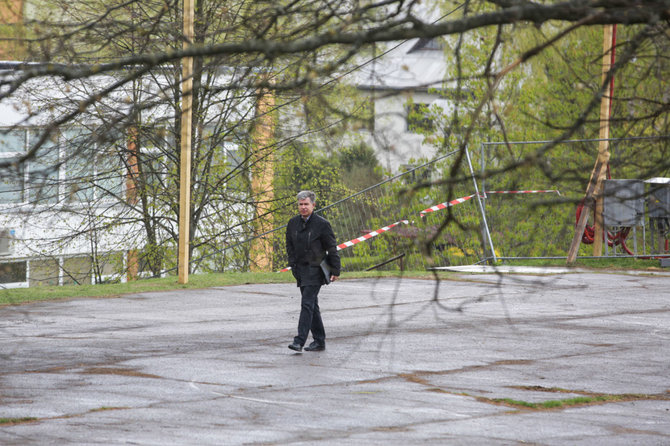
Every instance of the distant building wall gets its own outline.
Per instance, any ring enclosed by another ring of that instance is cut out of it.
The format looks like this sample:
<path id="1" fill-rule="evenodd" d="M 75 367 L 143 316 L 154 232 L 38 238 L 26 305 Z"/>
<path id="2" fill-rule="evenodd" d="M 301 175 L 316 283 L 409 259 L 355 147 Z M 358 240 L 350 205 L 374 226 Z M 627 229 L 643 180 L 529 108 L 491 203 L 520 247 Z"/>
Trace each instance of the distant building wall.
<path id="1" fill-rule="evenodd" d="M 432 144 L 425 141 L 425 136 L 412 129 L 409 122 L 409 104 L 420 104 L 429 107 L 435 103 L 438 98 L 436 94 L 425 92 L 411 92 L 401 91 L 391 95 L 387 90 L 386 92 L 362 90 L 364 94 L 370 95 L 375 103 L 374 124 L 372 129 L 363 130 L 359 132 L 365 143 L 374 148 L 378 159 L 381 165 L 392 172 L 396 172 L 403 166 L 409 164 L 412 159 L 430 159 L 435 156 L 437 148 Z"/>

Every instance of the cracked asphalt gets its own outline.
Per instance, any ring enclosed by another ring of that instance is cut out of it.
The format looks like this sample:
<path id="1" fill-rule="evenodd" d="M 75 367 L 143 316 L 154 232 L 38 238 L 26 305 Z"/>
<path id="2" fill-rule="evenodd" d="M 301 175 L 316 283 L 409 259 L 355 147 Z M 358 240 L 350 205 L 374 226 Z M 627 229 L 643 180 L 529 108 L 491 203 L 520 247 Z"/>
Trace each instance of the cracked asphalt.
<path id="1" fill-rule="evenodd" d="M 452 280 L 438 282 L 412 279 L 343 280 L 322 289 L 320 303 L 328 336 L 326 352 L 296 354 L 287 348 L 296 330 L 299 307 L 298 289 L 292 284 L 252 285 L 130 295 L 105 299 L 77 299 L 0 308 L 0 445 L 223 445 L 409 445 L 533 444 L 542 445 L 670 445 L 670 275 L 577 273 L 565 274 L 459 274 Z"/>

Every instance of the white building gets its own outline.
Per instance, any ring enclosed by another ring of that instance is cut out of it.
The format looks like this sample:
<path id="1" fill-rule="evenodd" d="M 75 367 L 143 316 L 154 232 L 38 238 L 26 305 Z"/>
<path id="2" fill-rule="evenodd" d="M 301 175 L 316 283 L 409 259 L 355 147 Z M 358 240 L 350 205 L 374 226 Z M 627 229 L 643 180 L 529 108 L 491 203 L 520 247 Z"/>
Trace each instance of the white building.
<path id="1" fill-rule="evenodd" d="M 175 167 L 167 158 L 174 141 L 167 129 L 175 111 L 159 97 L 161 88 L 154 77 L 135 92 L 136 101 L 128 101 L 130 87 L 115 90 L 114 94 L 87 109 L 86 113 L 61 125 L 59 119 L 78 108 L 80 102 L 116 81 L 112 76 L 102 76 L 85 81 L 63 82 L 55 79 L 33 79 L 22 85 L 20 90 L 0 100 L 0 208 L 0 286 L 17 287 L 45 284 L 51 285 L 97 283 L 106 280 L 126 280 L 126 275 L 121 272 L 138 268 L 141 274 L 146 265 L 135 253 L 147 244 L 143 218 L 161 219 L 157 243 L 164 243 L 176 229 L 176 224 L 157 197 L 149 197 L 148 206 L 133 195 L 134 184 L 129 177 L 139 164 L 152 169 L 144 178 L 157 184 L 167 183 L 168 170 Z M 207 232 L 214 245 L 221 245 L 220 220 L 215 216 L 234 214 L 229 209 L 223 209 L 214 201 L 203 210 L 207 216 L 199 229 Z M 126 119 L 133 104 L 140 104 L 146 134 L 158 134 L 155 141 L 146 138 L 131 149 L 129 124 Z M 213 147 L 221 153 L 213 163 L 220 163 L 218 176 L 225 177 L 225 167 L 240 162 L 235 159 L 235 144 L 225 140 Z M 0 77 L 6 81 L 19 74 L 16 63 L 6 62 L 0 71 Z M 176 188 L 162 186 L 162 195 L 178 195 Z M 197 134 L 200 139 L 215 131 L 207 126 Z M 241 99 L 237 104 L 241 109 L 250 105 Z M 234 122 L 234 113 L 229 110 L 226 117 Z M 216 100 L 219 107 L 223 101 L 221 94 Z M 137 155 L 141 155 L 143 162 L 137 162 Z M 152 214 L 147 217 L 147 207 Z"/>
<path id="2" fill-rule="evenodd" d="M 374 121 L 368 128 L 361 132 L 366 143 L 375 149 L 379 160 L 383 167 L 393 172 L 410 163 L 412 159 L 431 158 L 435 156 L 437 148 L 426 140 L 425 136 L 416 130 L 421 127 L 433 125 L 429 117 L 420 118 L 427 110 L 447 109 L 447 103 L 439 93 L 443 86 L 446 69 L 446 61 L 443 49 L 437 40 L 419 39 L 413 39 L 396 44 L 392 44 L 377 58 L 373 58 L 351 75 L 351 80 L 361 93 L 367 95 L 374 107 Z"/>
<path id="3" fill-rule="evenodd" d="M 31 150 L 41 138 L 46 138 L 38 151 L 25 162 L 3 168 L 0 186 L 0 284 L 6 287 L 27 286 L 31 284 L 44 284 L 93 283 L 96 271 L 99 279 L 111 277 L 115 268 L 114 263 L 124 261 L 123 251 L 130 249 L 134 243 L 122 226 L 100 230 L 109 220 L 122 218 L 126 210 L 119 198 L 125 195 L 125 177 L 122 164 L 109 145 L 88 137 L 85 149 L 74 142 L 86 138 L 86 127 L 70 126 L 66 129 L 55 129 L 47 135 L 45 131 L 51 126 L 58 113 L 40 103 L 40 95 L 46 94 L 55 99 L 64 91 L 39 79 L 26 83 L 19 92 L 0 101 L 0 161 L 6 163 L 28 157 Z M 3 79 L 7 80 L 16 75 L 14 63 L 4 63 Z"/>

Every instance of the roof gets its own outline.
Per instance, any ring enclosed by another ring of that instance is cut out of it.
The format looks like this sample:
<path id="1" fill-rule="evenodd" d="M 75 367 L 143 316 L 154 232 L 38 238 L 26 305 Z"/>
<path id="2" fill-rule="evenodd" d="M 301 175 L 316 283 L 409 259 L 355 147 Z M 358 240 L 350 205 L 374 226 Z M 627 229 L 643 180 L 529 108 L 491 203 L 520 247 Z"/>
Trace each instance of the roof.
<path id="1" fill-rule="evenodd" d="M 417 89 L 438 88 L 442 85 L 446 72 L 446 60 L 442 50 L 436 50 L 427 45 L 421 45 L 420 39 L 417 38 L 389 45 L 388 49 L 379 57 L 366 63 L 352 74 L 352 79 L 356 86 L 363 89 Z"/>

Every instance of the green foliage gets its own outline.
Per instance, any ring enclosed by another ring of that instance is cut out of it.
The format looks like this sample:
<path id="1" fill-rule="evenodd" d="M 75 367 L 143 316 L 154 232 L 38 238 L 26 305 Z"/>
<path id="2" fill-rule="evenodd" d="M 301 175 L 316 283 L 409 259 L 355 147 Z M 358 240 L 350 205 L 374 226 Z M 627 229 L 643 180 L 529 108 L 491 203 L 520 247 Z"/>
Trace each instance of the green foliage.
<path id="1" fill-rule="evenodd" d="M 277 164 L 274 183 L 275 193 L 278 198 L 288 201 L 290 205 L 295 205 L 295 195 L 302 190 L 313 190 L 317 196 L 317 209 L 326 206 L 342 198 L 345 190 L 341 183 L 338 163 L 330 157 L 298 141 L 294 141 L 278 151 L 277 158 Z M 285 215 L 295 215 L 295 206 Z"/>
<path id="2" fill-rule="evenodd" d="M 508 119 L 510 139 L 547 140 L 558 136 L 571 127 L 583 112 L 601 85 L 602 28 L 597 27 L 579 29 L 530 60 L 528 64 L 529 75 L 524 77 L 513 106 L 508 106 L 509 114 L 513 113 L 514 119 Z M 586 116 L 588 124 L 577 128 L 572 134 L 572 138 L 591 138 L 598 137 L 599 126 L 597 122 L 600 110 L 598 106 Z M 540 45 L 548 36 L 559 32 L 558 28 L 550 24 L 539 30 L 528 28 L 526 34 L 528 38 L 520 50 L 527 50 L 536 45 Z"/>
<path id="3" fill-rule="evenodd" d="M 327 85 L 321 85 L 316 88 L 301 91 L 299 106 L 293 107 L 292 112 L 300 120 L 306 131 L 318 134 L 316 141 L 320 151 L 331 154 L 340 150 L 342 139 L 355 138 L 355 132 L 364 129 L 372 130 L 374 125 L 374 102 L 369 100 L 367 96 L 361 94 L 354 85 L 348 85 L 344 83 L 335 82 Z"/>
<path id="4" fill-rule="evenodd" d="M 369 146 L 363 143 L 359 143 L 351 146 L 342 148 L 337 154 L 340 167 L 340 171 L 343 183 L 353 192 L 361 190 L 381 182 L 383 178 L 382 171 L 373 149 Z"/>
<path id="5" fill-rule="evenodd" d="M 407 114 L 408 130 L 414 133 L 417 133 L 425 135 L 431 135 L 435 128 L 433 116 L 431 114 L 431 110 L 429 106 L 425 104 L 416 103 L 410 98 L 407 104 Z"/>

